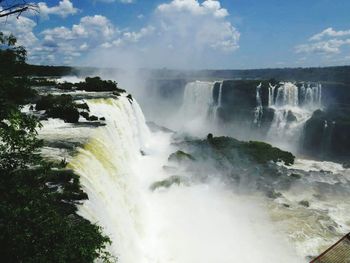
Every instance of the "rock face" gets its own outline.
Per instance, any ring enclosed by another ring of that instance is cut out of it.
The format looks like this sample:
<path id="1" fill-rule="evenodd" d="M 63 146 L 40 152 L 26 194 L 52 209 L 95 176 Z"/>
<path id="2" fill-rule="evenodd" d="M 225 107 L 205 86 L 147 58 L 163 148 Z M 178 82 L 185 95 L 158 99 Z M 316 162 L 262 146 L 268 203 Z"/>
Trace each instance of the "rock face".
<path id="1" fill-rule="evenodd" d="M 315 155 L 321 158 L 331 157 L 332 158 L 350 158 L 350 135 L 350 109 L 338 108 L 334 108 L 324 111 L 318 110 L 314 112 L 311 118 L 305 124 L 302 144 L 302 148 L 305 153 Z"/>

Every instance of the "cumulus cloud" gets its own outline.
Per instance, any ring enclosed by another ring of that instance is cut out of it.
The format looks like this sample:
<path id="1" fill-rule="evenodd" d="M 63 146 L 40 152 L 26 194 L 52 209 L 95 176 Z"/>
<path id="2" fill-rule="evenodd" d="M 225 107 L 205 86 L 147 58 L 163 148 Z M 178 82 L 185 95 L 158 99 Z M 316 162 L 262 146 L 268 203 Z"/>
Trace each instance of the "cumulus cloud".
<path id="1" fill-rule="evenodd" d="M 296 47 L 296 52 L 299 53 L 317 53 L 332 54 L 336 54 L 341 52 L 341 47 L 345 45 L 350 45 L 350 39 L 343 40 L 335 39 L 330 39 L 332 40 L 318 42 L 310 44 L 306 44 L 300 45 Z"/>
<path id="2" fill-rule="evenodd" d="M 95 48 L 105 41 L 109 41 L 119 33 L 118 29 L 105 17 L 100 15 L 93 16 L 81 17 L 79 24 L 74 24 L 71 28 L 63 27 L 58 27 L 44 30 L 39 34 L 42 38 L 41 45 L 34 49 L 35 59 L 41 58 L 40 61 L 43 61 L 48 54 L 50 54 L 52 60 L 56 60 L 54 64 L 59 64 L 63 58 L 64 63 L 70 63 L 72 59 L 80 56 L 85 52 L 89 51 L 90 49 Z"/>
<path id="3" fill-rule="evenodd" d="M 312 41 L 318 41 L 326 37 L 339 37 L 350 36 L 350 30 L 346 30 L 342 31 L 343 30 L 337 31 L 335 30 L 331 27 L 328 28 L 321 32 L 312 36 L 309 40 Z"/>
<path id="4" fill-rule="evenodd" d="M 73 6 L 73 3 L 69 0 L 63 0 L 59 2 L 57 6 L 48 7 L 46 3 L 44 2 L 40 2 L 38 3 L 39 11 L 40 15 L 44 18 L 48 18 L 50 14 L 51 15 L 56 15 L 64 18 L 70 15 L 72 15 L 76 14 L 79 10 Z"/>
<path id="5" fill-rule="evenodd" d="M 236 29 L 226 18 L 229 14 L 227 10 L 221 7 L 220 1 L 211 0 L 207 0 L 201 3 L 196 0 L 174 0 L 169 3 L 162 4 L 157 7 L 156 14 L 160 25 L 161 25 L 159 33 L 163 38 L 167 42 L 165 46 L 171 45 L 180 48 L 183 46 L 187 46 L 194 49 L 201 49 L 210 48 L 225 51 L 233 51 L 239 47 L 238 42 L 240 37 L 240 33 Z"/>
<path id="6" fill-rule="evenodd" d="M 36 22 L 35 22 L 31 19 L 24 16 L 21 16 L 17 18 L 16 16 L 10 16 L 5 20 L 0 20 L 0 27 L 2 32 L 6 34 L 10 34 L 12 33 L 17 39 L 17 43 L 18 45 L 22 45 L 29 48 L 29 49 L 35 45 L 38 41 L 38 39 L 33 32 L 34 27 L 36 26 Z"/>
<path id="7" fill-rule="evenodd" d="M 187 12 L 192 15 L 207 15 L 205 14 L 213 15 L 216 17 L 225 17 L 229 15 L 227 10 L 221 7 L 220 1 L 214 0 L 207 0 L 202 3 L 196 0 L 174 0 L 169 3 L 160 4 L 157 8 L 158 11 L 167 15 L 173 15 L 177 13 Z"/>
<path id="8" fill-rule="evenodd" d="M 309 43 L 298 45 L 295 48 L 296 53 L 313 54 L 321 54 L 326 56 L 330 56 L 338 54 L 341 54 L 345 47 L 350 46 L 350 30 L 343 30 L 337 31 L 330 27 L 321 32 L 314 35 L 309 38 Z"/>
<path id="9" fill-rule="evenodd" d="M 79 22 L 69 27 L 64 26 L 45 29 L 36 36 L 32 33 L 36 24 L 28 18 L 23 17 L 23 23 L 27 22 L 26 29 L 22 34 L 21 39 L 27 39 L 27 43 L 36 41 L 37 45 L 26 45 L 30 52 L 30 62 L 41 63 L 52 63 L 56 64 L 69 63 L 77 64 L 82 63 L 101 66 L 124 66 L 130 62 L 136 67 L 204 67 L 203 61 L 219 60 L 223 57 L 239 48 L 239 42 L 240 34 L 230 21 L 228 10 L 222 7 L 220 1 L 214 0 L 199 1 L 195 0 L 173 0 L 157 6 L 151 16 L 144 20 L 144 25 L 137 29 L 121 28 L 111 22 L 107 17 L 100 15 L 82 17 Z M 69 0 L 61 0 L 57 6 L 51 7 L 42 4 L 41 8 L 46 15 L 54 14 L 64 16 L 77 12 Z"/>

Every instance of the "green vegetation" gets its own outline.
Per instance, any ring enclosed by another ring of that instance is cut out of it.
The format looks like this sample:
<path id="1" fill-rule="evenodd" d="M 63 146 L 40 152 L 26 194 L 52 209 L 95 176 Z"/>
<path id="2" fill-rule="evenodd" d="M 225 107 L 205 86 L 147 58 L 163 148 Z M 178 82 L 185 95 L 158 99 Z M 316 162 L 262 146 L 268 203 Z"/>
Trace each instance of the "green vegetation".
<path id="1" fill-rule="evenodd" d="M 34 78 L 30 78 L 29 81 L 30 86 L 38 86 L 36 87 L 43 86 L 55 86 L 57 84 L 55 80 L 50 79 L 42 77 L 32 77 Z"/>
<path id="2" fill-rule="evenodd" d="M 177 151 L 176 152 L 171 154 L 168 159 L 170 161 L 174 161 L 179 162 L 186 161 L 190 160 L 193 161 L 196 159 L 191 155 L 182 151 L 179 150 Z"/>
<path id="3" fill-rule="evenodd" d="M 221 153 L 226 154 L 233 150 L 238 150 L 239 154 L 243 154 L 257 163 L 264 164 L 270 161 L 277 162 L 283 161 L 286 165 L 290 165 L 294 163 L 295 158 L 292 153 L 281 150 L 279 148 L 273 147 L 269 144 L 262 142 L 252 141 L 246 142 L 242 142 L 232 138 L 228 137 L 214 137 L 209 140 L 210 145 L 214 148 Z"/>
<path id="4" fill-rule="evenodd" d="M 77 104 L 73 100 L 72 96 L 63 94 L 59 96 L 55 96 L 50 94 L 46 96 L 42 96 L 36 104 L 36 110 L 45 110 L 45 114 L 49 117 L 62 119 L 66 122 L 71 123 L 77 123 L 79 119 L 79 113 Z"/>
<path id="5" fill-rule="evenodd" d="M 118 88 L 116 82 L 109 80 L 103 80 L 99 77 L 95 77 L 87 77 L 84 82 L 75 83 L 75 84 L 67 82 L 62 83 L 57 85 L 57 88 L 64 90 L 83 90 L 91 92 L 115 92 L 119 95 L 121 93 L 125 92 L 125 90 Z M 132 97 L 128 98 L 132 100 Z"/>
<path id="6" fill-rule="evenodd" d="M 175 184 L 178 185 L 183 184 L 187 184 L 188 182 L 188 181 L 185 177 L 179 176 L 170 176 L 170 177 L 164 180 L 155 182 L 150 187 L 151 190 L 154 191 L 160 188 L 169 188 L 173 185 Z"/>
<path id="7" fill-rule="evenodd" d="M 103 262 L 111 262 L 115 259 L 105 250 L 111 241 L 108 237 L 104 236 L 100 228 L 76 214 L 77 209 L 76 205 L 89 197 L 81 189 L 78 176 L 71 171 L 65 169 L 65 160 L 60 164 L 54 165 L 44 160 L 39 153 L 43 142 L 37 138 L 37 130 L 42 126 L 35 117 L 23 114 L 19 110 L 22 105 L 32 100 L 35 94 L 29 87 L 27 78 L 19 74 L 17 70 L 19 66 L 25 65 L 25 49 L 15 46 L 15 37 L 7 37 L 0 33 L 0 138 L 0 252 L 3 262 L 11 263 L 24 262 L 28 263 L 53 262 L 69 263 L 76 262 L 92 263 L 99 259 Z M 40 108 L 46 108 L 45 103 L 54 101 L 55 105 L 46 109 L 51 114 L 55 115 L 53 109 L 58 110 L 58 105 L 63 107 L 63 103 L 72 103 L 71 98 L 65 97 L 43 100 Z"/>
<path id="8" fill-rule="evenodd" d="M 269 144 L 263 142 L 251 141 L 242 145 L 242 150 L 253 157 L 258 163 L 265 163 L 269 161 L 279 162 L 282 161 L 287 165 L 292 165 L 294 162 L 295 158 L 292 153 L 280 150 L 279 148 L 273 147 Z"/>

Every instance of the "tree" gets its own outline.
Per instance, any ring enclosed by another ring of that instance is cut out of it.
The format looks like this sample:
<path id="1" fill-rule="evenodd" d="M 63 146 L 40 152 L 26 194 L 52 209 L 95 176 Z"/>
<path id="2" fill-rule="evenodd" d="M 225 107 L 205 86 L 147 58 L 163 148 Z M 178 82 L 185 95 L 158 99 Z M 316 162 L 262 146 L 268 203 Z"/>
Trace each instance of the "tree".
<path id="1" fill-rule="evenodd" d="M 42 146 L 41 142 L 37 137 L 37 128 L 41 127 L 41 125 L 35 117 L 26 115 L 18 111 L 15 111 L 10 114 L 7 119 L 0 122 L 0 170 L 10 170 L 28 168 L 27 166 L 36 164 L 40 159 L 38 155 L 38 149 Z"/>
<path id="2" fill-rule="evenodd" d="M 0 7 L 3 9 L 0 9 L 0 18 L 3 17 L 7 17 L 11 15 L 15 15 L 18 17 L 17 18 L 24 12 L 28 11 L 32 11 L 36 12 L 38 11 L 38 7 L 36 4 L 30 3 L 24 0 L 19 1 L 13 0 L 14 1 L 4 0 L 0 0 Z"/>
<path id="3" fill-rule="evenodd" d="M 109 238 L 103 235 L 101 228 L 78 215 L 76 205 L 87 198 L 80 185 L 78 176 L 72 171 L 65 169 L 65 162 L 58 164 L 50 163 L 42 158 L 39 153 L 42 142 L 37 136 L 37 130 L 41 125 L 37 118 L 21 113 L 20 108 L 22 104 L 27 103 L 35 94 L 28 84 L 28 80 L 18 68 L 26 63 L 26 48 L 16 46 L 16 38 L 12 35 L 6 36 L 0 32 L 0 248 L 1 262 L 14 263 L 23 262 L 30 263 L 59 262 L 63 263 L 74 262 L 94 263 L 98 257 L 100 262 L 110 262 L 115 260 L 106 249 L 111 242 Z"/>

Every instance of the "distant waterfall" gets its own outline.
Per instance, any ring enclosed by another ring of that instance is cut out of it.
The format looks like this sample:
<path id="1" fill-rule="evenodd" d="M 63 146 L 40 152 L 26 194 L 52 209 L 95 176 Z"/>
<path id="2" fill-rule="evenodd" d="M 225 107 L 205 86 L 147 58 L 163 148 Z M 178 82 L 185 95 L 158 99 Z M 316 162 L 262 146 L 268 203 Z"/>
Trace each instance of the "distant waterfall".
<path id="1" fill-rule="evenodd" d="M 263 108 L 261 96 L 261 91 L 262 83 L 261 83 L 257 86 L 256 91 L 256 100 L 257 104 L 254 115 L 254 123 L 260 127 L 261 123 L 261 119 L 263 115 Z"/>
<path id="2" fill-rule="evenodd" d="M 280 107 L 283 106 L 288 106 L 295 107 L 299 105 L 298 94 L 298 87 L 292 83 L 289 82 L 283 83 L 282 84 L 277 90 L 277 95 L 275 103 L 270 105 L 275 105 Z"/>
<path id="3" fill-rule="evenodd" d="M 272 140 L 278 140 L 278 139 L 287 145 L 296 145 L 299 140 L 304 123 L 311 117 L 314 110 L 321 108 L 322 104 L 322 88 L 321 84 L 307 84 L 306 87 L 304 82 L 299 88 L 296 84 L 289 82 L 282 82 L 277 86 L 269 85 L 269 97 L 268 106 L 274 110 L 274 117 L 268 133 L 268 138 Z M 259 105 L 257 102 L 257 108 Z"/>
<path id="4" fill-rule="evenodd" d="M 90 140 L 79 152 L 69 164 L 70 168 L 80 175 L 81 185 L 90 198 L 79 207 L 79 214 L 91 221 L 97 223 L 104 228 L 104 232 L 113 240 L 111 252 L 123 262 L 139 263 L 146 257 L 142 242 L 143 232 L 141 223 L 143 219 L 142 214 L 143 205 L 139 191 L 140 182 L 132 168 L 134 163 L 141 157 L 140 151 L 146 147 L 149 134 L 143 115 L 136 101 L 131 102 L 123 96 L 118 99 L 94 99 L 87 102 L 93 114 L 105 117 L 107 126 L 97 128 Z"/>
<path id="5" fill-rule="evenodd" d="M 304 82 L 299 90 L 298 86 L 290 82 L 281 82 L 279 87 L 269 84 L 269 99 L 268 103 L 269 107 L 275 106 L 276 107 L 306 107 L 312 109 L 317 109 L 321 107 L 322 101 L 322 84 L 316 84 L 312 85 L 308 83 L 306 88 Z M 277 93 L 275 96 L 275 90 L 277 87 Z"/>
<path id="6" fill-rule="evenodd" d="M 304 104 L 306 107 L 313 108 L 317 108 L 321 107 L 322 99 L 322 88 L 321 84 L 316 85 L 312 87 L 309 83 L 308 86 L 305 90 L 304 100 Z"/>
<path id="7" fill-rule="evenodd" d="M 219 107 L 222 107 L 223 86 L 223 82 L 214 82 L 194 81 L 196 82 L 191 82 L 186 85 L 185 88 L 182 107 L 179 111 L 179 117 L 182 121 L 182 129 L 192 134 L 199 134 L 203 135 L 209 132 L 211 132 L 217 128 Z M 219 85 L 218 96 L 217 101 L 214 100 L 214 88 L 217 84 L 221 84 Z"/>
<path id="8" fill-rule="evenodd" d="M 269 83 L 269 97 L 268 105 L 270 108 L 273 104 L 274 106 L 274 96 L 276 85 L 274 86 Z"/>
<path id="9" fill-rule="evenodd" d="M 218 97 L 216 104 L 214 108 L 214 119 L 217 120 L 218 120 L 218 111 L 222 106 L 222 98 L 223 82 L 224 81 L 220 82 L 219 88 Z M 215 84 L 214 85 L 215 87 Z"/>
<path id="10" fill-rule="evenodd" d="M 213 110 L 214 104 L 213 94 L 214 88 L 215 83 L 210 82 L 194 81 L 196 82 L 191 82 L 186 85 L 184 95 L 183 105 L 181 110 L 184 115 L 188 118 L 199 118 L 197 117 L 205 118 L 211 114 Z"/>

